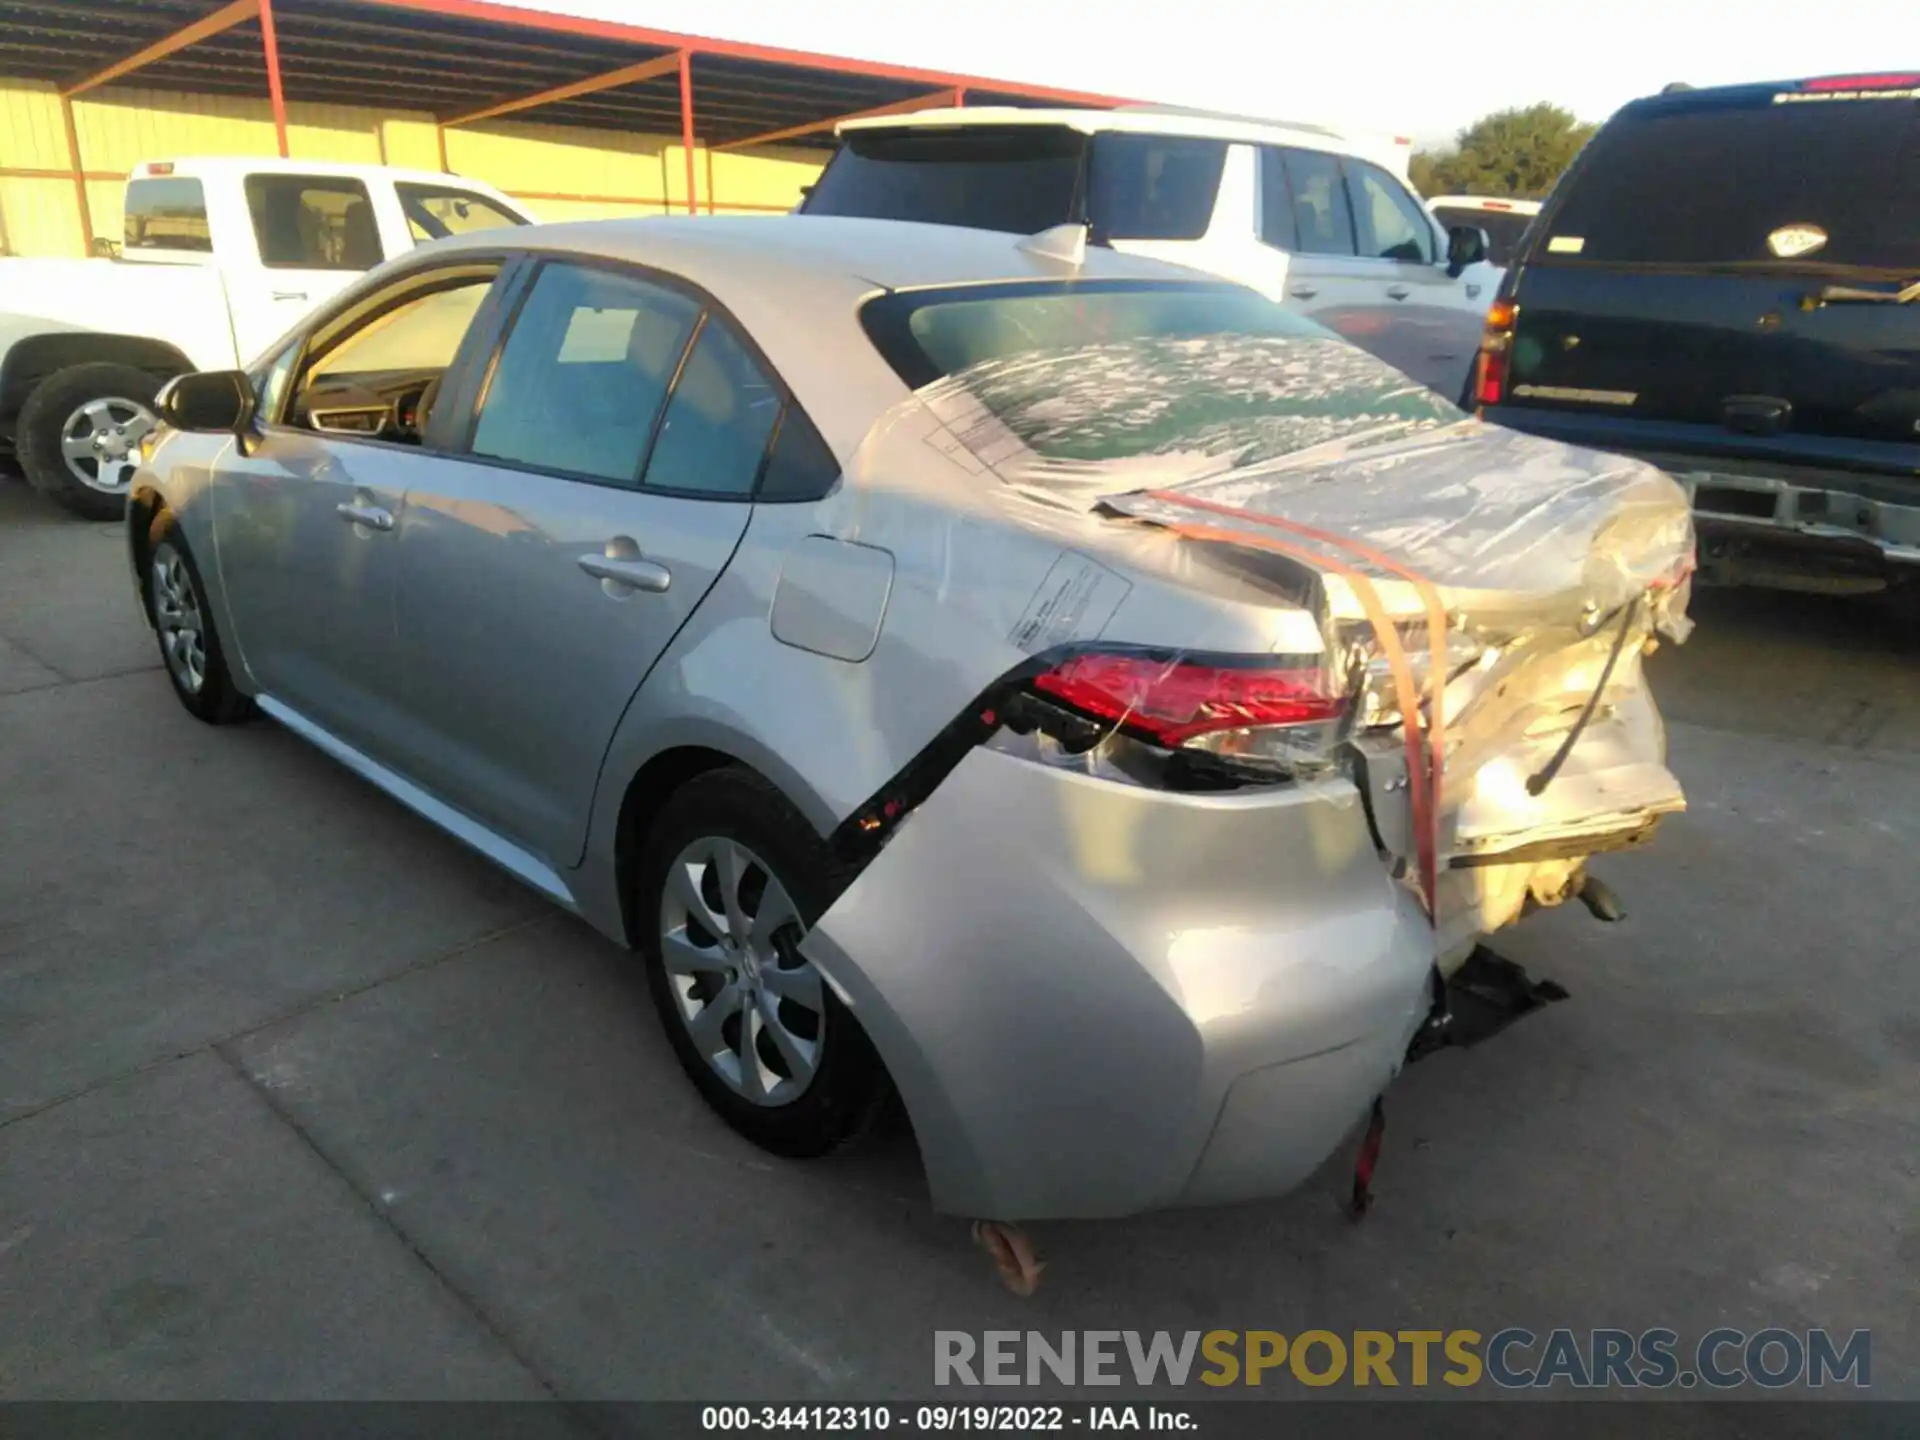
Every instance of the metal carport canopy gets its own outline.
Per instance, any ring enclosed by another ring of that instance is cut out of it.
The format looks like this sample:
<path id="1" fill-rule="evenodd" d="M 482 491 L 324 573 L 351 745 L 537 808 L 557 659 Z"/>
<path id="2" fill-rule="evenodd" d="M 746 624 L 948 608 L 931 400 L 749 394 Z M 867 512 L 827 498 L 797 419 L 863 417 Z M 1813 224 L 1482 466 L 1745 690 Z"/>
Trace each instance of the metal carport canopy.
<path id="1" fill-rule="evenodd" d="M 0 0 L 0 74 L 54 82 L 60 88 L 74 176 L 84 210 L 84 170 L 71 117 L 71 98 L 104 84 L 133 80 L 152 89 L 269 97 L 285 156 L 287 101 L 343 103 L 431 113 L 444 128 L 521 114 L 544 123 L 679 135 L 686 153 L 688 207 L 697 210 L 694 149 L 731 150 L 763 143 L 825 148 L 842 118 L 965 103 L 1111 106 L 1127 102 L 1115 97 L 705 37 L 476 0 Z"/>

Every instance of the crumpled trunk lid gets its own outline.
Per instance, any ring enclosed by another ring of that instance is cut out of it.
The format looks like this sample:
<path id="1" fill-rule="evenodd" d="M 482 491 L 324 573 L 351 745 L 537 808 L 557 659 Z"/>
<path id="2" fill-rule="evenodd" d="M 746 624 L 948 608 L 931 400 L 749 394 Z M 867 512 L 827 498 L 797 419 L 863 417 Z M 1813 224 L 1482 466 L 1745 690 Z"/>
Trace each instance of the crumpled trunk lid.
<path id="1" fill-rule="evenodd" d="M 1400 688 L 1388 663 L 1395 644 L 1403 651 L 1427 738 L 1441 741 L 1432 862 L 1440 954 L 1461 959 L 1474 937 L 1576 893 L 1587 857 L 1644 841 L 1662 816 L 1684 809 L 1683 791 L 1665 764 L 1665 731 L 1643 677 L 1642 656 L 1661 638 L 1684 640 L 1693 537 L 1686 495 L 1670 478 L 1642 463 L 1564 446 L 1472 422 L 1376 447 L 1340 444 L 1162 489 L 1106 497 L 1108 511 L 1241 551 L 1244 564 L 1271 566 L 1295 590 L 1306 572 L 1339 673 L 1357 701 L 1351 756 L 1383 849 L 1418 886 L 1422 845 L 1416 828 Z M 1433 654 L 1429 600 L 1445 614 L 1444 696 L 1436 727 L 1428 693 Z"/>

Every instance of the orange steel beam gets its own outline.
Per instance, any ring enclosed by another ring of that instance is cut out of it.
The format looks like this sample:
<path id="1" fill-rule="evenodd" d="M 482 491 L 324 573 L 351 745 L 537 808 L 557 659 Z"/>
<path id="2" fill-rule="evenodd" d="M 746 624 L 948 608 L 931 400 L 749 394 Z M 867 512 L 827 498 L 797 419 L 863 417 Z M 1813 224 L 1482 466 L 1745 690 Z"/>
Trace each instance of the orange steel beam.
<path id="1" fill-rule="evenodd" d="M 230 4 L 127 57 L 63 89 L 62 95 L 71 97 L 108 83 L 142 67 L 253 18 L 261 12 L 261 0 L 234 0 Z"/>
<path id="2" fill-rule="evenodd" d="M 954 106 L 957 91 L 950 88 L 888 104 L 861 110 L 722 143 L 712 148 L 725 151 L 770 144 L 831 130 L 844 121 L 906 113 L 927 109 Z"/>
<path id="3" fill-rule="evenodd" d="M 620 86 L 639 83 L 672 73 L 683 65 L 686 52 L 677 52 L 585 79 L 501 102 L 444 121 L 444 125 L 459 126 Z"/>
<path id="4" fill-rule="evenodd" d="M 682 135 L 687 193 L 686 201 L 689 214 L 698 214 L 694 150 L 695 146 L 695 134 L 692 81 L 689 52 L 682 50 L 677 54 L 682 128 Z"/>
<path id="5" fill-rule="evenodd" d="M 290 156 L 286 110 L 279 59 L 276 28 L 274 22 L 271 0 L 256 0 L 259 18 L 271 108 L 274 122 L 279 156 L 284 159 Z"/>
<path id="6" fill-rule="evenodd" d="M 1067 105 L 1106 107 L 1129 103 L 1126 99 L 1092 93 L 797 50 L 686 34 L 614 21 L 572 16 L 494 0 L 361 0 L 364 4 L 463 19 L 508 27 L 689 51 L 693 54 L 725 57 L 826 72 L 949 87 L 957 85 L 990 93 L 1017 95 Z"/>
<path id="7" fill-rule="evenodd" d="M 87 179 L 82 160 L 72 103 L 66 95 L 61 95 L 60 103 L 63 122 L 83 239 L 83 253 L 91 256 L 95 238 L 87 190 Z"/>

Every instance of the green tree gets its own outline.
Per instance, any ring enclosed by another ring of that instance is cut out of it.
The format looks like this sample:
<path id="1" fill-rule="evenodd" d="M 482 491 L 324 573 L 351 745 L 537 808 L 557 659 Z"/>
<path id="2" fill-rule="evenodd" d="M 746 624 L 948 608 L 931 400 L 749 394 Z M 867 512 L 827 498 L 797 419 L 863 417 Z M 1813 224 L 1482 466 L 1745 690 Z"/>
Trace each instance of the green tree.
<path id="1" fill-rule="evenodd" d="M 1531 106 L 1494 112 L 1460 131 L 1451 149 L 1417 152 L 1410 161 L 1410 175 L 1422 195 L 1469 194 L 1542 200 L 1597 128 L 1554 104 L 1543 102 Z"/>

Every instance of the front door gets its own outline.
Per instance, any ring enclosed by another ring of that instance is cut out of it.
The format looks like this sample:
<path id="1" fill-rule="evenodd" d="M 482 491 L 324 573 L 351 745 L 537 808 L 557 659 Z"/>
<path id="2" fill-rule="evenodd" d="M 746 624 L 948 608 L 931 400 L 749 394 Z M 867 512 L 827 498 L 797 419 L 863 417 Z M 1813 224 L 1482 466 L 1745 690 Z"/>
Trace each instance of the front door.
<path id="1" fill-rule="evenodd" d="M 243 364 L 249 363 L 279 336 L 386 257 L 371 199 L 364 182 L 353 178 L 265 173 L 246 176 L 244 191 L 255 247 L 255 259 L 228 263 L 226 276 L 237 351 Z"/>
<path id="2" fill-rule="evenodd" d="M 494 279 L 497 265 L 470 262 L 445 270 L 412 275 L 316 339 L 284 396 L 271 394 L 257 434 L 228 449 L 216 468 L 214 505 L 219 560 L 242 656 L 264 694 L 377 758 L 391 761 L 404 728 L 394 611 L 399 535 L 407 491 L 434 460 L 426 411 Z"/>
<path id="3" fill-rule="evenodd" d="M 1357 255 L 1369 271 L 1370 314 L 1378 317 L 1378 328 L 1364 348 L 1452 400 L 1463 394 L 1467 368 L 1478 349 L 1485 305 L 1470 306 L 1463 293 L 1466 282 L 1447 273 L 1439 247 L 1435 224 L 1424 207 L 1385 169 L 1350 157 L 1344 162 L 1355 225 Z"/>
<path id="4" fill-rule="evenodd" d="M 626 271 L 551 261 L 534 275 L 479 407 L 469 457 L 434 462 L 410 488 L 400 532 L 399 631 L 409 706 L 422 734 L 416 777 L 443 798 L 558 868 L 578 863 L 602 758 L 625 709 L 648 672 L 727 565 L 748 523 L 754 486 L 782 399 L 776 385 L 729 327 L 693 293 Z"/>

